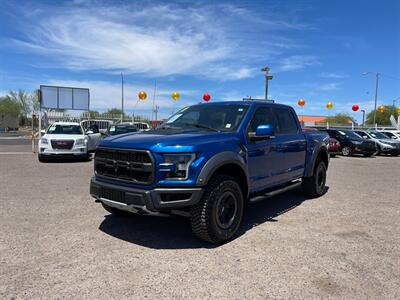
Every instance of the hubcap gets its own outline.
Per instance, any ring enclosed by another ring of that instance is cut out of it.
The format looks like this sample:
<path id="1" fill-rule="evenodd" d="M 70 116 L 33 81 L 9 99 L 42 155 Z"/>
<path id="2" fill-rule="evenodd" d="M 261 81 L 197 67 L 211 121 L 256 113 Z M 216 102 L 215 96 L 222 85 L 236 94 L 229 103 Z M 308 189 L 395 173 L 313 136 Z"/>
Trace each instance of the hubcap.
<path id="1" fill-rule="evenodd" d="M 230 192 L 225 192 L 219 199 L 216 206 L 217 212 L 216 218 L 217 223 L 220 228 L 225 229 L 229 228 L 233 223 L 235 219 L 237 211 L 237 203 L 236 198 L 234 194 Z"/>
<path id="2" fill-rule="evenodd" d="M 345 147 L 345 149 L 344 147 L 342 151 L 343 155 L 349 155 L 350 151 L 348 147 Z"/>

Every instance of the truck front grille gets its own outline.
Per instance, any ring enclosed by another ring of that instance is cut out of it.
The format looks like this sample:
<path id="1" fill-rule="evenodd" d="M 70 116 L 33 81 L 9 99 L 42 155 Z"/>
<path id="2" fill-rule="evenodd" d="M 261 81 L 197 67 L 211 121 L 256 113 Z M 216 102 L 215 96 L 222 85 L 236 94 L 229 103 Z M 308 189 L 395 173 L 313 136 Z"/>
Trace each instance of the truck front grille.
<path id="1" fill-rule="evenodd" d="M 152 157 L 148 151 L 140 150 L 129 150 L 105 148 L 98 148 L 96 151 L 94 164 L 96 175 L 103 176 L 136 183 L 147 184 L 151 183 L 154 179 L 154 165 Z"/>

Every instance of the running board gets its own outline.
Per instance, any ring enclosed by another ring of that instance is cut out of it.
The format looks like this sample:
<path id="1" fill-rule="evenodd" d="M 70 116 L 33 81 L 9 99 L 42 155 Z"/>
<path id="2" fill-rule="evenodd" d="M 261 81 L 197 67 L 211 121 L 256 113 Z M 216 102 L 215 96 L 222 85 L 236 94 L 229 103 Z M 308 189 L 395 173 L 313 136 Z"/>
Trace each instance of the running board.
<path id="1" fill-rule="evenodd" d="M 289 191 L 298 187 L 301 185 L 301 180 L 297 180 L 290 183 L 290 184 L 278 189 L 267 192 L 264 194 L 258 194 L 258 195 L 254 197 L 249 199 L 249 202 L 252 203 L 259 202 L 271 197 L 275 196 L 282 193 Z"/>

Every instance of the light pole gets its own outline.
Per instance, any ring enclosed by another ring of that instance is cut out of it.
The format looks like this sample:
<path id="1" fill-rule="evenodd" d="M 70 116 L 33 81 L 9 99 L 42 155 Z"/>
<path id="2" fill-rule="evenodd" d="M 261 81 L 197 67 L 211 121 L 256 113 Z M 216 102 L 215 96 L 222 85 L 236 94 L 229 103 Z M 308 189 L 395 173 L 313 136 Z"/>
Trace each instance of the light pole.
<path id="1" fill-rule="evenodd" d="M 365 110 L 361 110 L 362 114 L 363 112 L 362 123 L 362 127 L 364 127 L 365 119 Z"/>
<path id="2" fill-rule="evenodd" d="M 273 79 L 273 74 L 272 76 L 269 72 L 270 68 L 267 66 L 263 68 L 262 67 L 261 71 L 265 72 L 266 85 L 265 92 L 265 100 L 268 100 L 268 81 Z"/>
<path id="3" fill-rule="evenodd" d="M 121 112 L 122 110 L 121 117 L 121 122 L 123 122 L 124 112 L 124 81 L 123 74 L 121 71 Z"/>
<path id="4" fill-rule="evenodd" d="M 375 97 L 374 110 L 373 123 L 375 127 L 376 125 L 376 111 L 377 107 L 378 93 L 378 89 L 379 79 L 380 73 L 379 72 L 373 73 L 375 72 L 366 72 L 362 74 L 364 75 L 371 74 L 375 74 L 376 78 L 375 91 Z"/>
<path id="5" fill-rule="evenodd" d="M 399 101 L 400 97 L 399 97 L 393 100 L 393 117 L 395 115 L 396 109 L 396 103 L 398 99 Z"/>

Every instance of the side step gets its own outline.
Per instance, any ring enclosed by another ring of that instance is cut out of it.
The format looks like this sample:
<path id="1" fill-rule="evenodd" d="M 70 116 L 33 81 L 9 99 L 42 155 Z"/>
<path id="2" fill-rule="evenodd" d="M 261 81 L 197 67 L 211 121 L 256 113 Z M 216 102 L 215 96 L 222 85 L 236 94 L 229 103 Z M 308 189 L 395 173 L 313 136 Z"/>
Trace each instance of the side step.
<path id="1" fill-rule="evenodd" d="M 289 191 L 298 187 L 301 186 L 301 180 L 296 180 L 282 187 L 268 191 L 267 191 L 264 193 L 257 193 L 255 196 L 251 197 L 250 196 L 249 202 L 252 203 L 258 202 L 285 192 Z"/>

